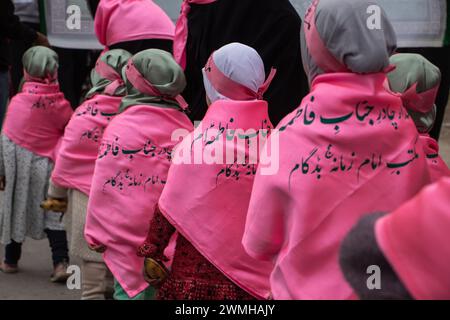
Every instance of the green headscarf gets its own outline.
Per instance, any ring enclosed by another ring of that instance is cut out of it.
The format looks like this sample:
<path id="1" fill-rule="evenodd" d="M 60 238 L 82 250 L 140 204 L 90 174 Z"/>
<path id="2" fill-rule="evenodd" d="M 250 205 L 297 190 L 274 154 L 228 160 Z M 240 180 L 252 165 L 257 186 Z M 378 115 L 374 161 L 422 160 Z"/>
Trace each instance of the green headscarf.
<path id="1" fill-rule="evenodd" d="M 34 46 L 27 50 L 24 54 L 22 60 L 24 68 L 25 75 L 24 80 L 29 81 L 51 83 L 57 81 L 57 75 L 59 63 L 57 53 L 51 49 L 41 46 Z"/>
<path id="2" fill-rule="evenodd" d="M 129 52 L 121 49 L 114 49 L 104 53 L 100 56 L 98 60 L 102 61 L 112 68 L 118 75 L 122 76 L 122 70 L 132 56 Z M 96 94 L 101 94 L 105 92 L 106 87 L 112 83 L 113 81 L 105 78 L 101 76 L 95 68 L 91 72 L 91 80 L 92 88 L 86 95 L 86 99 L 90 98 Z M 121 86 L 114 92 L 114 96 L 124 96 L 126 93 L 126 86 Z"/>
<path id="3" fill-rule="evenodd" d="M 418 94 L 438 88 L 441 80 L 441 73 L 438 67 L 437 67 L 421 55 L 415 54 L 395 54 L 390 59 L 390 63 L 396 67 L 396 69 L 388 74 L 389 86 L 393 92 L 404 93 L 409 90 L 413 86 L 417 84 L 416 90 Z M 420 133 L 424 133 L 429 132 L 432 128 L 434 124 L 436 116 L 436 106 L 430 105 L 430 111 L 425 113 L 424 113 L 409 109 L 408 112 L 413 119 Z"/>
<path id="4" fill-rule="evenodd" d="M 148 49 L 137 54 L 130 59 L 141 76 L 154 87 L 158 91 L 162 94 L 162 96 L 150 95 L 143 93 L 134 87 L 126 75 L 128 68 L 124 68 L 123 72 L 128 94 L 123 99 L 120 108 L 120 113 L 134 105 L 146 105 L 157 106 L 165 108 L 181 109 L 180 105 L 174 100 L 186 87 L 186 81 L 184 73 L 181 67 L 176 63 L 171 54 L 165 51 L 156 49 Z"/>

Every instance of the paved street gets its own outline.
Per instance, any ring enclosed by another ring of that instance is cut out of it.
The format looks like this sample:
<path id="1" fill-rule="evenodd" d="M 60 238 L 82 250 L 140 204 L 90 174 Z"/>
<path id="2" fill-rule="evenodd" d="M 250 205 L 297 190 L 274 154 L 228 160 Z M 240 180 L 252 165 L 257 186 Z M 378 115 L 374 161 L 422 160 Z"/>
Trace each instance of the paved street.
<path id="1" fill-rule="evenodd" d="M 37 241 L 29 240 L 24 244 L 23 257 L 20 263 L 20 273 L 13 275 L 6 275 L 0 272 L 0 299 L 27 299 L 42 300 L 55 299 L 59 300 L 66 299 L 79 299 L 79 291 L 72 291 L 67 289 L 65 285 L 50 283 L 49 278 L 52 270 L 51 261 L 51 255 L 47 240 Z M 447 109 L 446 121 L 443 128 L 441 146 L 441 152 L 450 166 L 450 105 Z M 3 257 L 3 248 L 0 248 L 0 257 Z M 72 264 L 77 264 L 77 261 L 71 261 Z"/>
<path id="2" fill-rule="evenodd" d="M 57 284 L 51 283 L 49 279 L 52 272 L 52 264 L 50 247 L 47 239 L 39 241 L 27 240 L 23 247 L 22 258 L 20 262 L 20 272 L 16 274 L 4 274 L 0 271 L 0 300 L 14 300 L 19 299 L 42 300 L 78 300 L 80 295 L 79 291 L 68 290 L 65 284 Z M 3 246 L 0 246 L 0 257 L 3 258 Z M 71 261 L 72 264 L 77 264 L 77 261 Z M 3 198 L 3 195 L 0 195 L 0 202 Z"/>
<path id="3" fill-rule="evenodd" d="M 74 300 L 79 299 L 80 292 L 68 290 L 64 284 L 55 284 L 50 282 L 49 278 L 52 270 L 51 254 L 47 239 L 41 241 L 27 240 L 24 245 L 22 258 L 20 262 L 20 273 L 11 275 L 0 273 L 0 300 L 13 300 L 20 299 L 43 300 L 50 300 L 54 299 L 61 300 Z M 0 256 L 3 257 L 3 248 L 0 248 Z M 71 262 L 76 264 L 76 261 Z"/>

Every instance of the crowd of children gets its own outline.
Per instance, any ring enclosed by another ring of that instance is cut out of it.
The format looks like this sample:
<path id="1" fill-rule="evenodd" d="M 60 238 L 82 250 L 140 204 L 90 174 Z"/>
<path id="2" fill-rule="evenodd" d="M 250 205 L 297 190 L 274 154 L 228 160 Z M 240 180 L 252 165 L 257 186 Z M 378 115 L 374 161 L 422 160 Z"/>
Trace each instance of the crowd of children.
<path id="1" fill-rule="evenodd" d="M 396 36 L 387 15 L 381 10 L 381 28 L 367 28 L 367 8 L 374 3 L 369 0 L 314 0 L 301 23 L 287 0 L 274 9 L 273 2 L 263 0 L 257 10 L 275 9 L 269 20 L 257 20 L 263 27 L 234 25 L 246 17 L 234 14 L 232 22 L 200 20 L 202 10 L 217 10 L 230 2 L 211 0 L 184 0 L 177 25 L 152 0 L 101 0 L 96 11 L 95 26 L 99 41 L 106 46 L 90 75 L 92 88 L 74 112 L 58 89 L 58 56 L 49 48 L 37 46 L 28 50 L 23 57 L 24 77 L 20 92 L 11 100 L 0 140 L 0 187 L 5 193 L 0 218 L 0 241 L 7 246 L 0 269 L 6 273 L 17 273 L 24 238 L 42 239 L 46 233 L 53 255 L 52 281 L 64 283 L 70 254 L 82 260 L 82 299 L 104 299 L 111 290 L 115 300 L 140 300 L 363 299 L 450 299 L 448 231 L 450 227 L 450 171 L 441 158 L 437 142 L 428 135 L 436 117 L 435 101 L 441 78 L 440 70 L 419 54 L 396 54 Z M 369 266 L 380 266 L 383 289 L 371 291 L 367 284 Z M 216 31 L 218 37 L 204 35 Z"/>

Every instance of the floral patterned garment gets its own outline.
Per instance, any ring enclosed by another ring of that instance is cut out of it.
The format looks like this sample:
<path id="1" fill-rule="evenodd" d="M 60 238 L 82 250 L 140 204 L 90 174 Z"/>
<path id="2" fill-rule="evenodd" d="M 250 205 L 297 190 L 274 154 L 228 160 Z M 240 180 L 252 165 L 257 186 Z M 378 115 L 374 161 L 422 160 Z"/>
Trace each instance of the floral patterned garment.
<path id="1" fill-rule="evenodd" d="M 178 235 L 174 258 L 170 275 L 162 285 L 157 296 L 157 300 L 251 300 L 255 299 L 250 295 L 232 282 L 204 257 L 194 247 L 187 239 L 180 235 Z M 146 241 L 138 250 L 138 255 L 152 258 L 158 261 L 163 261 L 167 260 L 164 256 L 164 251 L 168 244 L 172 235 L 176 230 L 167 220 L 157 208 L 154 217 L 151 222 L 148 236 Z"/>
<path id="2" fill-rule="evenodd" d="M 47 191 L 49 178 L 53 167 L 52 162 L 47 158 L 38 156 L 28 150 L 17 145 L 4 135 L 0 136 L 0 176 L 5 176 L 6 184 L 5 191 L 2 192 L 3 200 L 0 207 L 0 242 L 4 244 L 10 243 L 11 239 L 22 244 L 27 236 L 38 240 L 46 237 L 44 229 L 57 230 L 64 230 L 64 226 L 61 213 L 43 211 L 40 207 L 41 201 L 45 199 Z"/>

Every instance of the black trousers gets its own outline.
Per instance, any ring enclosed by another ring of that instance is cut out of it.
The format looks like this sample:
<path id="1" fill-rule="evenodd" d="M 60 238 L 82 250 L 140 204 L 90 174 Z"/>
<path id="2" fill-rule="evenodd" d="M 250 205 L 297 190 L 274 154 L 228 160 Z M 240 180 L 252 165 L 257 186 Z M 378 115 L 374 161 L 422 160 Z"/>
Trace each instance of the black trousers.
<path id="1" fill-rule="evenodd" d="M 50 247 L 52 251 L 52 255 L 53 265 L 55 266 L 63 262 L 69 262 L 68 245 L 66 231 L 53 230 L 45 229 L 49 242 Z M 17 265 L 21 257 L 22 251 L 22 243 L 19 243 L 12 240 L 5 248 L 5 263 L 12 265 Z"/>
<path id="2" fill-rule="evenodd" d="M 436 101 L 437 111 L 437 115 L 435 124 L 433 129 L 430 134 L 434 138 L 438 141 L 444 118 L 446 107 L 448 103 L 449 96 L 450 90 L 450 47 L 445 47 L 443 48 L 403 48 L 398 50 L 399 52 L 404 53 L 414 53 L 419 54 L 423 56 L 438 67 L 441 71 L 442 77 L 441 84 Z"/>

